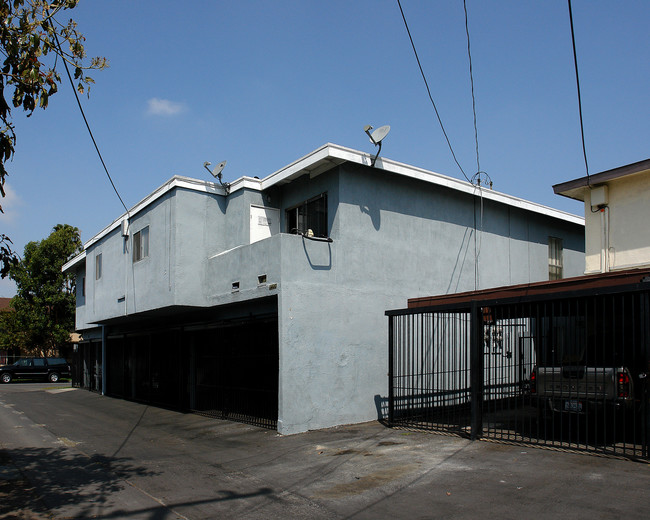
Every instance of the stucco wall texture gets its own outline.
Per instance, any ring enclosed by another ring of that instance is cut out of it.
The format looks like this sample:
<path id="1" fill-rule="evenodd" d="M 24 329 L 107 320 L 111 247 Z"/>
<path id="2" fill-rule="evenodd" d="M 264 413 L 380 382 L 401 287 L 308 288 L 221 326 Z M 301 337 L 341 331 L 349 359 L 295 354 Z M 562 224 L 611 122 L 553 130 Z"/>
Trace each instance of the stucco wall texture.
<path id="1" fill-rule="evenodd" d="M 644 173 L 615 179 L 608 182 L 608 208 L 602 211 L 592 211 L 590 191 L 585 190 L 586 258 L 585 274 L 589 274 L 603 271 L 604 256 L 606 253 L 610 271 L 650 265 L 650 227 L 642 216 L 646 214 L 650 205 L 650 174 Z"/>
<path id="2" fill-rule="evenodd" d="M 77 296 L 77 329 L 92 329 L 97 322 L 154 309 L 178 306 L 210 307 L 242 301 L 254 306 L 257 298 L 278 294 L 279 386 L 278 432 L 291 433 L 378 418 L 375 401 L 387 395 L 387 309 L 405 307 L 408 298 L 458 292 L 548 279 L 548 236 L 563 239 L 564 277 L 581 275 L 584 267 L 584 226 L 483 198 L 478 188 L 473 195 L 362 165 L 345 163 L 312 178 L 307 175 L 265 191 L 244 189 L 227 196 L 175 188 L 136 215 L 129 226 L 133 233 L 149 225 L 149 257 L 133 264 L 129 244 L 116 229 L 86 250 L 86 268 L 79 268 L 78 277 L 87 276 L 85 297 Z M 315 242 L 285 232 L 284 210 L 322 193 L 327 193 L 329 234 L 333 242 Z M 250 245 L 249 239 L 250 204 L 279 208 L 282 219 L 280 233 Z M 104 258 L 102 279 L 94 280 L 94 256 L 101 252 Z M 260 287 L 258 276 L 266 274 L 267 284 Z M 232 292 L 233 282 L 239 282 L 239 291 Z"/>

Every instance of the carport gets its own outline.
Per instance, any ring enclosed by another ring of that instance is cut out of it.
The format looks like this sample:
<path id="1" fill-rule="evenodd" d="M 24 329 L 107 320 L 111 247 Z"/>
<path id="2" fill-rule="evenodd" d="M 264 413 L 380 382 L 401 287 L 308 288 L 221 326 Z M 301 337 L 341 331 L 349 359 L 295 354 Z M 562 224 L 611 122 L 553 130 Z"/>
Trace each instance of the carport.
<path id="1" fill-rule="evenodd" d="M 395 426 L 406 426 L 453 433 L 467 437 L 649 459 L 650 427 L 648 372 L 650 365 L 650 270 L 644 269 L 434 297 L 409 300 L 409 308 L 385 312 L 389 318 L 389 423 Z M 557 369 L 550 383 L 556 394 L 541 396 L 536 374 L 542 368 Z M 584 373 L 609 374 L 608 367 L 613 369 L 612 385 L 619 394 L 613 396 L 596 379 L 588 380 Z M 591 397 L 584 397 L 583 388 L 588 388 Z"/>
<path id="2" fill-rule="evenodd" d="M 279 362 L 277 300 L 273 297 L 253 304 L 222 306 L 205 311 L 164 316 L 150 316 L 106 325 L 105 374 L 107 395 L 134 401 L 272 428 L 277 428 L 278 406 L 278 372 Z"/>

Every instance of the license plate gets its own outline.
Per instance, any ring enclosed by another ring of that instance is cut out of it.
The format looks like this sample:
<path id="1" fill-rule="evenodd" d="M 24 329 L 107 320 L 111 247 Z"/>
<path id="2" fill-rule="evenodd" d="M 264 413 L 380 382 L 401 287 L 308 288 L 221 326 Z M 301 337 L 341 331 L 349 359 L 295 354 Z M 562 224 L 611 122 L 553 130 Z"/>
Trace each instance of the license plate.
<path id="1" fill-rule="evenodd" d="M 565 411 L 576 412 L 581 412 L 582 410 L 582 402 L 577 400 L 566 400 L 564 404 L 564 409 Z"/>

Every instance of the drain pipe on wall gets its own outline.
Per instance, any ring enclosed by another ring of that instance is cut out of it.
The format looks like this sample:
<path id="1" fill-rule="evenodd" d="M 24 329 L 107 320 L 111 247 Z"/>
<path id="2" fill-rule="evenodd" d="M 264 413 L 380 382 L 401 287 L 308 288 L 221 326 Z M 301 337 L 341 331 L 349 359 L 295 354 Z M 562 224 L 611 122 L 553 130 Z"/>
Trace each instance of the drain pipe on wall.
<path id="1" fill-rule="evenodd" d="M 600 207 L 601 227 L 601 272 L 605 273 L 610 271 L 609 239 L 609 210 L 608 206 Z"/>
<path id="2" fill-rule="evenodd" d="M 600 212 L 600 241 L 601 245 L 600 254 L 600 269 L 601 273 L 609 272 L 610 268 L 609 247 L 609 218 L 608 195 L 608 189 L 607 185 L 601 185 L 599 186 L 590 186 L 590 204 L 592 213 Z"/>
<path id="3" fill-rule="evenodd" d="M 102 340 L 101 357 L 101 375 L 102 379 L 101 386 L 101 395 L 106 395 L 107 384 L 106 371 L 106 344 L 107 340 L 106 327 L 103 325 L 101 325 L 101 336 Z"/>

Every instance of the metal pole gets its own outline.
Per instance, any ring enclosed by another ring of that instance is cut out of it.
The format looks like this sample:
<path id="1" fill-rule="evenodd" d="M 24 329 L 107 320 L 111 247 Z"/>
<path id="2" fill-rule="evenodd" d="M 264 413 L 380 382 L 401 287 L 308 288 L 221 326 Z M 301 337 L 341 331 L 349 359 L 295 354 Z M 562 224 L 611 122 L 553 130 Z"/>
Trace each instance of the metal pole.
<path id="1" fill-rule="evenodd" d="M 390 425 L 392 425 L 394 420 L 394 360 L 394 322 L 395 316 L 389 316 L 388 333 L 388 420 Z"/>
<path id="2" fill-rule="evenodd" d="M 483 388 L 483 329 L 482 308 L 478 305 L 476 301 L 472 301 L 470 315 L 470 360 L 471 402 L 471 440 L 475 440 L 481 437 L 483 425 L 482 420 Z"/>

